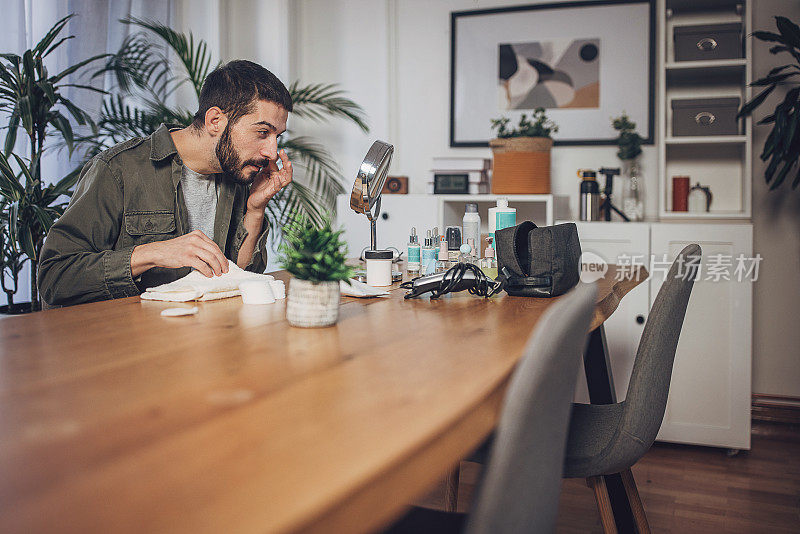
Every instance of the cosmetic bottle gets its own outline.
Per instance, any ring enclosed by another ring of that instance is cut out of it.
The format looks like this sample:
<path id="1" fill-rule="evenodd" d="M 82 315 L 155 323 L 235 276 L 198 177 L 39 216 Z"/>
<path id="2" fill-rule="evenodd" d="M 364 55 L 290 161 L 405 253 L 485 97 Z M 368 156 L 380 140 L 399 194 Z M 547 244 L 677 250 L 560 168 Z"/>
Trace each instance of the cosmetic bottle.
<path id="1" fill-rule="evenodd" d="M 441 240 L 439 244 L 438 259 L 435 265 L 435 273 L 447 271 L 453 264 L 449 261 L 449 253 L 447 243 L 445 240 Z"/>
<path id="2" fill-rule="evenodd" d="M 497 206 L 489 209 L 488 224 L 489 233 L 490 237 L 494 238 L 496 230 L 516 226 L 516 209 L 508 206 L 508 198 L 501 198 L 497 200 Z"/>
<path id="3" fill-rule="evenodd" d="M 461 228 L 457 226 L 448 226 L 445 231 L 448 254 L 450 262 L 454 263 L 458 262 L 460 252 L 460 248 L 463 243 L 462 239 Z"/>
<path id="4" fill-rule="evenodd" d="M 476 257 L 472 251 L 472 245 L 465 243 L 460 248 L 459 262 L 462 263 L 476 264 L 477 266 L 477 261 Z M 472 241 L 472 239 L 469 240 Z"/>
<path id="5" fill-rule="evenodd" d="M 421 249 L 415 227 L 412 227 L 407 250 L 407 271 L 410 273 L 418 273 L 420 270 L 420 257 Z"/>
<path id="6" fill-rule="evenodd" d="M 426 238 L 424 240 L 424 245 L 421 250 L 421 262 L 420 275 L 434 274 L 435 270 L 435 266 L 437 257 L 437 251 L 434 247 L 430 229 L 429 231 L 428 229 Z"/>
<path id="7" fill-rule="evenodd" d="M 484 252 L 484 258 L 481 259 L 479 264 L 481 269 L 486 276 L 496 280 L 498 273 L 498 268 L 495 256 L 495 251 L 493 247 L 493 240 L 490 236 L 487 240 L 487 246 Z"/>
<path id="8" fill-rule="evenodd" d="M 462 222 L 462 242 L 469 244 L 469 240 L 472 239 L 474 243 L 480 243 L 480 235 L 481 219 L 478 211 L 478 207 L 477 203 L 468 203 L 466 206 Z M 472 244 L 472 249 L 475 256 L 479 256 L 478 252 Z"/>

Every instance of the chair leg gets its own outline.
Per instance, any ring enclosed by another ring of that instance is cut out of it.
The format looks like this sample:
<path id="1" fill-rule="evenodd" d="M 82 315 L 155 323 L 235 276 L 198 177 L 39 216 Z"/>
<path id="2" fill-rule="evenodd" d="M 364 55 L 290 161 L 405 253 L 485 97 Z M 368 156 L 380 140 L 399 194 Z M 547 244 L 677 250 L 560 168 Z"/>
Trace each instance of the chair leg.
<path id="1" fill-rule="evenodd" d="M 456 512 L 457 510 L 458 493 L 459 483 L 460 465 L 456 465 L 447 475 L 445 480 L 444 503 L 445 512 Z"/>
<path id="2" fill-rule="evenodd" d="M 636 526 L 639 534 L 650 534 L 650 529 L 642 502 L 640 498 L 636 484 L 630 468 L 620 472 L 625 491 L 628 497 Z"/>
<path id="3" fill-rule="evenodd" d="M 617 534 L 616 524 L 612 507 L 605 481 L 602 476 L 593 476 L 586 479 L 588 486 L 594 491 L 599 514 L 600 512 L 601 521 L 605 534 Z"/>

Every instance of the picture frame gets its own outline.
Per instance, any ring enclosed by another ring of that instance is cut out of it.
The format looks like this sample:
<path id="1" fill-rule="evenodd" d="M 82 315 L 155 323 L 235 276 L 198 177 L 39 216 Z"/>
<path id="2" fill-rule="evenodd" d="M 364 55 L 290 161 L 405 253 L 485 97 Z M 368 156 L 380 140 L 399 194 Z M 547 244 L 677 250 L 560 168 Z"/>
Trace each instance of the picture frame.
<path id="1" fill-rule="evenodd" d="M 553 137 L 555 145 L 614 145 L 618 136 L 612 125 L 612 118 L 625 113 L 635 122 L 644 144 L 653 144 L 655 125 L 655 0 L 587 0 L 451 12 L 450 147 L 487 147 L 491 134 L 491 119 L 507 116 L 514 125 L 523 113 L 530 116 L 536 107 L 544 107 L 548 117 L 560 127 Z M 620 32 L 619 20 L 625 20 L 625 31 Z"/>

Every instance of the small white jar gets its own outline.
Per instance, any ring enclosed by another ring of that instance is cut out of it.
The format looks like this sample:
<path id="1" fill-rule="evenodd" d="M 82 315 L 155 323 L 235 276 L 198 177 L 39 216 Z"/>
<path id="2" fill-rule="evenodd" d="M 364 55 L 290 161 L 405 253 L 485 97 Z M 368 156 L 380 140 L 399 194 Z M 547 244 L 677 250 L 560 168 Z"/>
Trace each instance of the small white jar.
<path id="1" fill-rule="evenodd" d="M 367 279 L 366 284 L 375 287 L 383 287 L 392 285 L 392 259 L 393 255 L 391 250 L 367 250 L 364 254 L 366 262 Z"/>

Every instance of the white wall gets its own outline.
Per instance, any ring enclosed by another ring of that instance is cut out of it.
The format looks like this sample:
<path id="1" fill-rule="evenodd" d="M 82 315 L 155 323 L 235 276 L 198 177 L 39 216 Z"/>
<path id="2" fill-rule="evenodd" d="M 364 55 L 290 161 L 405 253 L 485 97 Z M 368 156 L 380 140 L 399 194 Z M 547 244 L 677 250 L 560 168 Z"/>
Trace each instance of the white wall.
<path id="1" fill-rule="evenodd" d="M 792 171 L 781 188 L 770 192 L 764 180 L 765 163 L 758 157 L 772 126 L 756 125 L 754 129 L 753 190 L 754 251 L 764 258 L 759 278 L 754 287 L 754 300 L 753 391 L 757 393 L 800 397 L 800 329 L 797 324 L 800 317 L 800 187 L 793 191 L 789 183 L 794 176 Z M 800 3 L 796 0 L 756 0 L 757 9 L 754 13 L 754 29 L 775 31 L 774 15 L 786 16 L 795 22 L 800 22 Z M 789 54 L 769 55 L 769 44 L 753 40 L 753 78 L 757 79 L 767 74 L 772 67 L 791 62 Z M 784 86 L 773 93 L 754 115 L 754 123 L 769 114 L 783 99 L 790 86 Z"/>
<path id="2" fill-rule="evenodd" d="M 355 100 L 367 109 L 374 130 L 367 136 L 344 129 L 339 125 L 314 132 L 325 136 L 331 150 L 339 159 L 347 177 L 354 175 L 373 138 L 385 139 L 396 146 L 391 174 L 409 175 L 411 193 L 424 193 L 433 158 L 439 156 L 492 156 L 488 148 L 449 148 L 450 11 L 535 3 L 530 0 L 495 0 L 491 1 L 443 0 L 433 2 L 421 0 L 299 0 L 295 3 L 300 37 L 297 41 L 298 76 L 305 81 L 320 81 L 341 83 Z M 573 214 L 577 209 L 577 169 L 619 165 L 615 147 L 558 147 L 553 150 L 552 173 L 553 194 L 570 195 Z M 657 152 L 653 146 L 647 146 L 641 159 L 646 181 L 648 215 L 657 216 Z"/>

